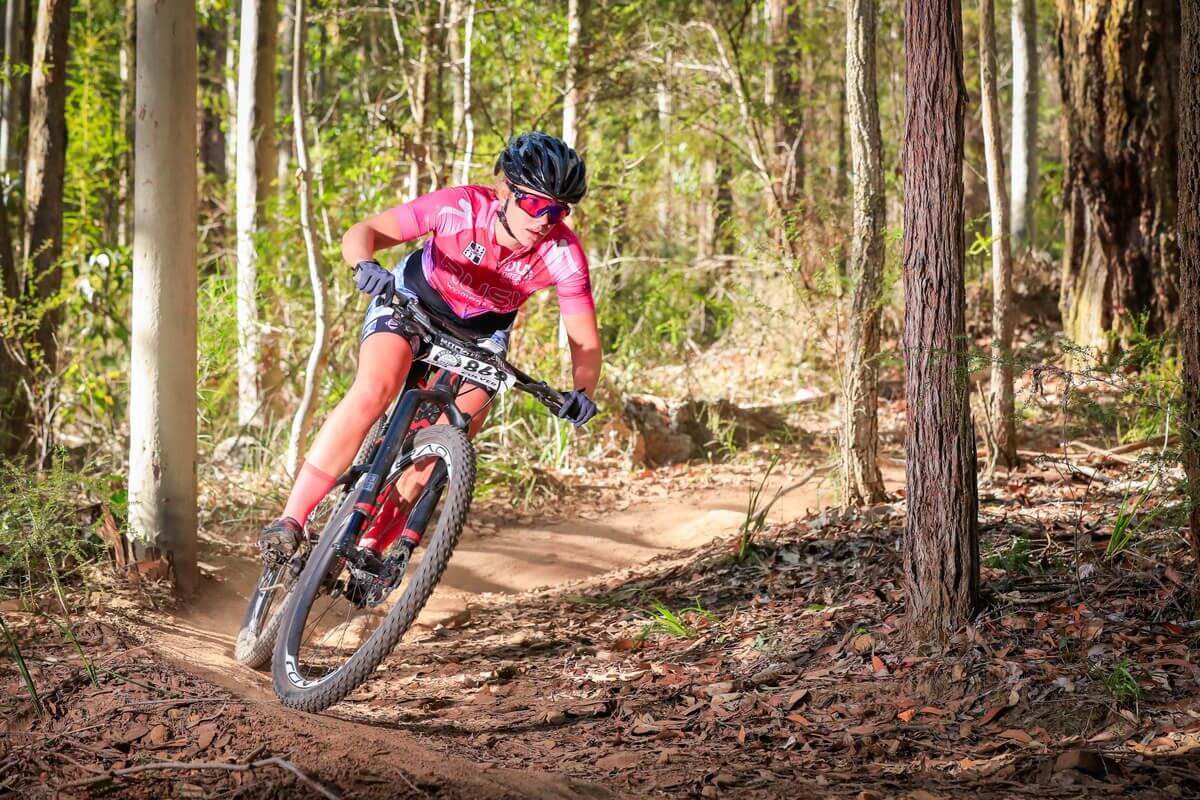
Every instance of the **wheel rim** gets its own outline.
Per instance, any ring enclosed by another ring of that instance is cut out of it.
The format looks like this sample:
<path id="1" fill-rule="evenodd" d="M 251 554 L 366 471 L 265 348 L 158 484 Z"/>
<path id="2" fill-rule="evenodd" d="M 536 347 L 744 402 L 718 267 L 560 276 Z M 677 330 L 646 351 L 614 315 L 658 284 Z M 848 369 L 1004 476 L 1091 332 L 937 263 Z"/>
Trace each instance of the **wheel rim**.
<path id="1" fill-rule="evenodd" d="M 309 690 L 328 681 L 380 630 L 392 608 L 402 601 L 411 584 L 409 580 L 420 562 L 424 549 L 422 545 L 405 563 L 394 584 L 381 586 L 329 547 L 316 557 L 324 564 L 316 564 L 323 574 L 314 591 L 309 588 L 309 597 L 297 598 L 308 607 L 302 618 L 291 624 L 285 651 L 285 673 L 294 687 Z M 401 480 L 411 471 L 432 470 L 439 464 L 444 465 L 447 477 L 451 468 L 449 454 L 442 445 L 424 445 L 413 452 L 412 464 L 389 477 L 389 485 Z M 425 526 L 426 531 L 434 531 L 442 509 L 441 497 L 446 485 L 446 476 L 439 481 L 430 481 L 424 490 L 435 504 Z M 381 555 L 385 561 L 399 561 L 404 547 L 402 539 L 398 539 Z M 339 529 L 348 519 L 349 513 L 339 523 Z M 411 521 L 406 517 L 399 525 Z M 431 538 L 426 535 L 423 545 Z"/>

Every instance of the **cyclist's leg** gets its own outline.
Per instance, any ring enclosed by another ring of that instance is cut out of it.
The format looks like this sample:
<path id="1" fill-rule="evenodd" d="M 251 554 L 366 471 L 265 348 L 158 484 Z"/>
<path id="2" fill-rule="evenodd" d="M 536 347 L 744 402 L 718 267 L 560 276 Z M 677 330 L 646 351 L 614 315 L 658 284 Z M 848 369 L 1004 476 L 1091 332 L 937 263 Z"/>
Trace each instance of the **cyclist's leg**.
<path id="1" fill-rule="evenodd" d="M 337 477 L 349 467 L 370 426 L 384 413 L 401 388 L 412 362 L 412 351 L 405 337 L 383 331 L 366 336 L 361 345 L 357 371 L 353 384 L 326 419 L 315 438 L 291 492 L 284 514 L 302 523 L 329 490 Z"/>
<path id="2" fill-rule="evenodd" d="M 427 466 L 418 465 L 404 473 L 389 491 L 371 528 L 363 537 L 360 544 L 373 550 L 377 553 L 384 553 L 399 538 L 403 535 L 415 542 L 421 538 L 420 534 L 408 530 L 406 523 L 409 512 L 430 478 L 435 464 L 431 463 Z M 463 412 L 472 415 L 472 422 L 467 434 L 473 438 L 483 426 L 494 395 L 484 388 L 467 383 L 459 390 L 457 404 Z M 437 420 L 437 424 L 445 424 L 449 420 L 444 415 Z"/>

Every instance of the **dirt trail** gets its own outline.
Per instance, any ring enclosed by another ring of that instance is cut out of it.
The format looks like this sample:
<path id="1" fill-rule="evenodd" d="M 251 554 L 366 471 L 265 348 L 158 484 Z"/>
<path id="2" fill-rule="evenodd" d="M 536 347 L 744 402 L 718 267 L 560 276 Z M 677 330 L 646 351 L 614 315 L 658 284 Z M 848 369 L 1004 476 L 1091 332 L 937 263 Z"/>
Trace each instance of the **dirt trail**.
<path id="1" fill-rule="evenodd" d="M 557 586 L 645 563 L 656 556 L 693 548 L 737 531 L 745 518 L 749 485 L 758 478 L 747 471 L 705 467 L 701 481 L 678 481 L 642 474 L 640 492 L 658 495 L 635 501 L 609 497 L 610 513 L 584 507 L 571 518 L 545 518 L 524 524 L 506 524 L 498 512 L 481 508 L 465 531 L 448 570 L 407 641 L 417 648 L 439 623 L 449 621 L 491 593 L 514 594 L 541 587 Z M 405 731 L 321 716 L 286 714 L 276 706 L 268 674 L 246 669 L 232 660 L 233 641 L 259 566 L 249 541 L 254 531 L 238 531 L 226 538 L 209 534 L 201 551 L 206 580 L 199 601 L 176 615 L 148 615 L 137 622 L 157 650 L 179 667 L 254 702 L 265 724 L 338 741 L 339 747 L 404 752 L 403 769 L 424 773 L 436 784 L 455 783 L 466 773 L 458 762 L 439 764 L 439 753 Z M 784 489 L 770 510 L 769 521 L 789 519 L 834 502 L 833 481 L 808 471 L 799 486 L 795 475 L 783 475 L 767 483 L 763 498 L 768 500 Z M 505 794 L 538 797 L 567 796 L 606 796 L 604 790 L 556 774 L 489 771 L 486 778 Z"/>
<path id="2" fill-rule="evenodd" d="M 559 585 L 641 564 L 661 554 L 690 549 L 738 530 L 746 515 L 749 478 L 717 468 L 705 475 L 706 486 L 673 491 L 670 485 L 653 487 L 662 495 L 635 502 L 612 500 L 617 509 L 606 513 L 585 507 L 569 518 L 548 516 L 521 524 L 507 524 L 501 514 L 488 508 L 470 519 L 445 575 L 417 622 L 417 633 L 428 630 L 462 612 L 469 604 L 490 593 L 511 594 Z M 206 581 L 199 600 L 176 617 L 167 628 L 165 645 L 198 665 L 224 670 L 234 665 L 230 656 L 242 615 L 260 568 L 249 544 L 254 531 L 240 531 L 226 539 L 210 537 L 201 559 Z M 770 508 L 769 522 L 791 519 L 834 503 L 836 488 L 830 479 L 814 474 L 799 487 L 788 475 L 769 481 L 763 493 L 764 504 L 780 490 L 786 490 Z"/>

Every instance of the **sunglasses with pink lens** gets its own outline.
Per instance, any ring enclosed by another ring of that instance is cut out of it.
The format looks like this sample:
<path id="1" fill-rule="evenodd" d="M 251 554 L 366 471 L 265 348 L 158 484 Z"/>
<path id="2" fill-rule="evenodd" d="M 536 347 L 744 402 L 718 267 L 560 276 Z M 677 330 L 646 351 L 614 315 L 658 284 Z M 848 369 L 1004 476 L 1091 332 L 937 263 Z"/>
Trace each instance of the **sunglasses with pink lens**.
<path id="1" fill-rule="evenodd" d="M 570 214 L 570 207 L 551 199 L 525 192 L 508 183 L 508 187 L 512 193 L 517 206 L 528 215 L 535 218 L 547 215 L 551 223 L 555 224 Z"/>

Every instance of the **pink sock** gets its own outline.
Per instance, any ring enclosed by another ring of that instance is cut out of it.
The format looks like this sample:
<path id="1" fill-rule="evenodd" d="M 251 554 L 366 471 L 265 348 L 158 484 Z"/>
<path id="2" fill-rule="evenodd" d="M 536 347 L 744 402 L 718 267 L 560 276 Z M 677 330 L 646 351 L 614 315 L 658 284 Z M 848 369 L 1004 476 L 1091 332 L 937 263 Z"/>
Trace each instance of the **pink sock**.
<path id="1" fill-rule="evenodd" d="M 284 510 L 283 516 L 292 518 L 304 525 L 308 517 L 336 482 L 336 477 L 327 473 L 305 461 L 297 477 Z"/>

